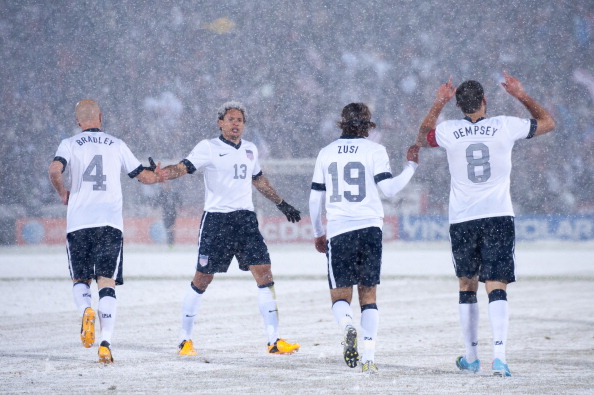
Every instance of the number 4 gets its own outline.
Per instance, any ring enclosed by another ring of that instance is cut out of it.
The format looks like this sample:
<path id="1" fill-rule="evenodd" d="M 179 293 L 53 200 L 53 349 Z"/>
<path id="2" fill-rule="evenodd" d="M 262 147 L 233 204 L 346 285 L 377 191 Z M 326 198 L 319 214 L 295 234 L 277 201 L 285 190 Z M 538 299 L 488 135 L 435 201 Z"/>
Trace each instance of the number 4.
<path id="1" fill-rule="evenodd" d="M 106 179 L 106 175 L 103 174 L 103 168 L 102 155 L 95 155 L 88 166 L 83 174 L 83 182 L 91 182 L 96 183 L 92 186 L 94 191 L 106 191 L 106 187 L 107 187 L 105 183 Z M 92 174 L 94 170 L 94 174 Z"/>

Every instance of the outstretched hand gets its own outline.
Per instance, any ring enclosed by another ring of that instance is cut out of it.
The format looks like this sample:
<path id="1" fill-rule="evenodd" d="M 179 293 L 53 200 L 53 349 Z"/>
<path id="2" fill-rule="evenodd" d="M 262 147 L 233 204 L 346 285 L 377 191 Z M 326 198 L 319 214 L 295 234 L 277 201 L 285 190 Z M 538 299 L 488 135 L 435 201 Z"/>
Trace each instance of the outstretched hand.
<path id="1" fill-rule="evenodd" d="M 504 69 L 503 73 L 505 81 L 501 83 L 505 90 L 513 97 L 518 98 L 526 93 L 520 81 L 513 77 L 507 74 L 507 73 Z"/>
<path id="2" fill-rule="evenodd" d="M 165 182 L 168 178 L 169 172 L 163 169 L 161 169 L 161 163 L 159 162 L 156 166 L 154 170 L 154 172 L 157 176 L 158 178 L 158 182 L 163 183 L 161 182 Z M 154 165 L 154 161 L 153 163 L 150 165 Z"/>
<path id="3" fill-rule="evenodd" d="M 277 208 L 286 216 L 288 221 L 292 222 L 292 223 L 300 221 L 301 217 L 300 216 L 300 211 L 295 208 L 294 207 L 283 200 L 282 199 L 281 203 L 277 204 Z"/>
<path id="4" fill-rule="evenodd" d="M 152 157 L 149 157 L 148 159 L 150 167 L 145 167 L 145 169 L 153 172 L 157 175 L 159 184 L 160 183 L 165 182 L 168 178 L 168 171 L 161 169 L 161 164 L 159 161 L 156 165 Z"/>
<path id="5" fill-rule="evenodd" d="M 412 161 L 418 163 L 419 163 L 419 154 L 420 146 L 417 145 L 413 145 L 408 148 L 406 157 L 408 161 Z"/>

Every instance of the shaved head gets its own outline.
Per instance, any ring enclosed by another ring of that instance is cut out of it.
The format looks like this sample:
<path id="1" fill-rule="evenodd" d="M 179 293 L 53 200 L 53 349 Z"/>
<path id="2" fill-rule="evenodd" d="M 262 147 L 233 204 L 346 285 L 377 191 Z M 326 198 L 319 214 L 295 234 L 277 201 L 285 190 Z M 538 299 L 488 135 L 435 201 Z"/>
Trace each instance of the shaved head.
<path id="1" fill-rule="evenodd" d="M 75 108 L 76 118 L 77 123 L 84 129 L 93 128 L 101 128 L 101 112 L 98 104 L 96 101 L 89 99 L 84 99 L 77 103 Z"/>

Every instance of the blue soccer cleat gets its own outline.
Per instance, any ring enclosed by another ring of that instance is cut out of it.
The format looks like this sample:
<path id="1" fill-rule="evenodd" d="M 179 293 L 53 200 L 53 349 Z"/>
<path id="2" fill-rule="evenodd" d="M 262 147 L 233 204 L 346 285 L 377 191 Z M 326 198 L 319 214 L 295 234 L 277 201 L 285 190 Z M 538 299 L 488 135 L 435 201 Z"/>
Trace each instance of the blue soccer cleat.
<path id="1" fill-rule="evenodd" d="M 492 365 L 493 376 L 504 377 L 511 377 L 511 374 L 507 364 L 503 363 L 499 358 L 495 358 L 497 359 L 493 360 Z"/>
<path id="2" fill-rule="evenodd" d="M 456 365 L 460 370 L 467 371 L 474 373 L 476 373 L 480 371 L 480 360 L 476 360 L 471 363 L 468 362 L 464 356 L 459 356 L 456 360 Z"/>

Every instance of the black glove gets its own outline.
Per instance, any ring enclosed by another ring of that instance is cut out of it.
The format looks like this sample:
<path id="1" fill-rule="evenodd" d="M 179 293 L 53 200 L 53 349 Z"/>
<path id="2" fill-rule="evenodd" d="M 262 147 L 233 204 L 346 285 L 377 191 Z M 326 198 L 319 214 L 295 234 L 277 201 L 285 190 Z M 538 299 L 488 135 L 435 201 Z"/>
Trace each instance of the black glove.
<path id="1" fill-rule="evenodd" d="M 150 166 L 148 167 L 144 167 L 144 169 L 155 172 L 154 171 L 157 166 L 151 156 L 148 158 Z"/>
<path id="2" fill-rule="evenodd" d="M 281 203 L 277 204 L 277 208 L 286 216 L 288 221 L 292 222 L 292 223 L 300 221 L 301 217 L 300 216 L 300 211 L 296 209 L 292 206 L 283 200 Z"/>

